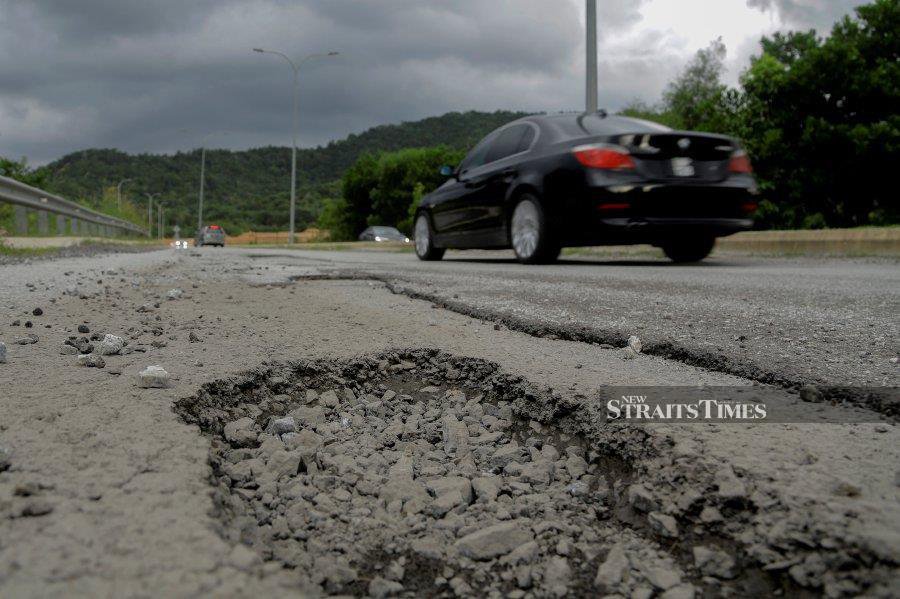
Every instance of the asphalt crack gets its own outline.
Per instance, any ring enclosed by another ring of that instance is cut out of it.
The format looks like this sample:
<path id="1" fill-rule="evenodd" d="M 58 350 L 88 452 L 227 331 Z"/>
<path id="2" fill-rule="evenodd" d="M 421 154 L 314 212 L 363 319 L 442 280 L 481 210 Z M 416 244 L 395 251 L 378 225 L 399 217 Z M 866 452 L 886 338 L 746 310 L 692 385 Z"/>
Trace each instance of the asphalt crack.
<path id="1" fill-rule="evenodd" d="M 670 340 L 643 339 L 642 353 L 714 372 L 736 376 L 758 383 L 774 386 L 799 395 L 804 401 L 837 405 L 848 403 L 864 407 L 895 419 L 900 418 L 900 390 L 894 387 L 853 387 L 814 383 L 809 380 L 786 376 L 751 363 L 737 361 L 727 356 L 676 343 Z M 508 329 L 535 337 L 583 343 L 612 349 L 626 347 L 630 335 L 618 330 L 606 330 L 574 324 L 562 325 L 509 314 L 501 311 L 472 305 L 463 301 L 436 293 L 431 293 L 414 289 L 415 283 L 398 276 L 385 276 L 377 273 L 337 270 L 331 273 L 293 276 L 290 280 L 340 280 L 373 281 L 381 283 L 392 293 L 431 303 L 436 307 L 475 319 L 500 325 Z"/>

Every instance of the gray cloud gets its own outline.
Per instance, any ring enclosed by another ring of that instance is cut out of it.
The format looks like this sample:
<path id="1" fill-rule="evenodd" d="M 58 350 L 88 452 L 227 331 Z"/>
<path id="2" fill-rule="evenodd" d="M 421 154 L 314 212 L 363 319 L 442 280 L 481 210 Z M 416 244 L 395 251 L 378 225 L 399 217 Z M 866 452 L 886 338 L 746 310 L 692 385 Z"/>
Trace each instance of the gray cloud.
<path id="1" fill-rule="evenodd" d="M 824 34 L 829 32 L 833 23 L 844 15 L 853 13 L 853 9 L 857 6 L 867 3 L 868 0 L 747 0 L 747 6 L 765 11 L 776 11 L 783 23 L 800 28 L 812 28 Z"/>
<path id="2" fill-rule="evenodd" d="M 208 131 L 229 132 L 209 143 L 222 147 L 240 148 L 290 142 L 291 79 L 288 67 L 275 57 L 254 54 L 249 49 L 259 46 L 280 50 L 296 58 L 312 52 L 339 50 L 342 56 L 308 63 L 301 74 L 301 144 L 314 146 L 375 125 L 470 109 L 573 110 L 583 106 L 583 0 L 207 0 L 0 0 L 0 155 L 25 156 L 38 164 L 85 147 L 117 147 L 130 152 L 168 152 L 196 147 Z M 604 0 L 600 3 L 602 104 L 614 109 L 638 96 L 652 101 L 691 52 L 675 34 L 650 31 L 628 36 L 641 21 L 641 9 L 647 0 Z"/>

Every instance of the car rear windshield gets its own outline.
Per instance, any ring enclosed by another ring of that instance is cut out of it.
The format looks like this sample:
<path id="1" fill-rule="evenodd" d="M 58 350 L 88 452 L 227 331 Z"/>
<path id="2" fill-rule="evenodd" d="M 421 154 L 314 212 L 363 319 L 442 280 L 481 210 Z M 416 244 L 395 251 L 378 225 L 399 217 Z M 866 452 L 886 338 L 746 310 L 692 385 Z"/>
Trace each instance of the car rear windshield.
<path id="1" fill-rule="evenodd" d="M 640 119 L 616 116 L 603 117 L 599 115 L 566 115 L 546 119 L 545 124 L 552 133 L 552 137 L 558 140 L 573 139 L 595 136 L 612 136 L 630 133 L 638 134 L 643 133 L 662 133 L 672 131 L 668 127 Z"/>

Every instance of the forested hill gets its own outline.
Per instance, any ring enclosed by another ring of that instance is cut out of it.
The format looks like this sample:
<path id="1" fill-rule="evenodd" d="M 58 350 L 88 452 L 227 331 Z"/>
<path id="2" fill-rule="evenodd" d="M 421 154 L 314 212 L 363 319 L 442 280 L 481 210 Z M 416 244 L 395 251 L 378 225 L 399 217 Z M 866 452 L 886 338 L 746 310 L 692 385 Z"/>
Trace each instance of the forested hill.
<path id="1" fill-rule="evenodd" d="M 443 145 L 460 149 L 468 148 L 492 130 L 525 114 L 504 111 L 491 113 L 477 112 L 451 113 L 418 121 L 377 127 L 315 149 L 304 149 L 298 152 L 298 185 L 301 189 L 298 219 L 301 226 L 312 223 L 320 210 L 324 197 L 338 195 L 338 181 L 346 170 L 364 153 Z M 176 223 L 189 227 L 195 218 L 200 165 L 200 150 L 164 155 L 143 154 L 131 155 L 112 149 L 92 149 L 72 153 L 40 169 L 47 175 L 47 188 L 66 197 L 83 198 L 90 203 L 106 189 L 124 179 L 132 180 L 125 186 L 126 194 L 142 205 L 146 193 L 157 193 Z M 283 228 L 287 224 L 290 172 L 290 147 L 264 147 L 242 151 L 212 150 L 207 152 L 206 204 L 205 215 L 235 229 Z"/>

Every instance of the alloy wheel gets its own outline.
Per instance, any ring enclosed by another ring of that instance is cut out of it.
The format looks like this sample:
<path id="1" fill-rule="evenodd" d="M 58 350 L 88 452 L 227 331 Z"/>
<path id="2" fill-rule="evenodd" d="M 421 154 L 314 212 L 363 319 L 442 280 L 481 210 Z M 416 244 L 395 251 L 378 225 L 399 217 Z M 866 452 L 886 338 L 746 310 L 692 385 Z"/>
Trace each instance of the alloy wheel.
<path id="1" fill-rule="evenodd" d="M 522 259 L 530 259 L 537 250 L 540 239 L 540 218 L 537 207 L 531 200 L 524 200 L 517 205 L 512 216 L 511 229 L 512 244 L 518 257 Z"/>

